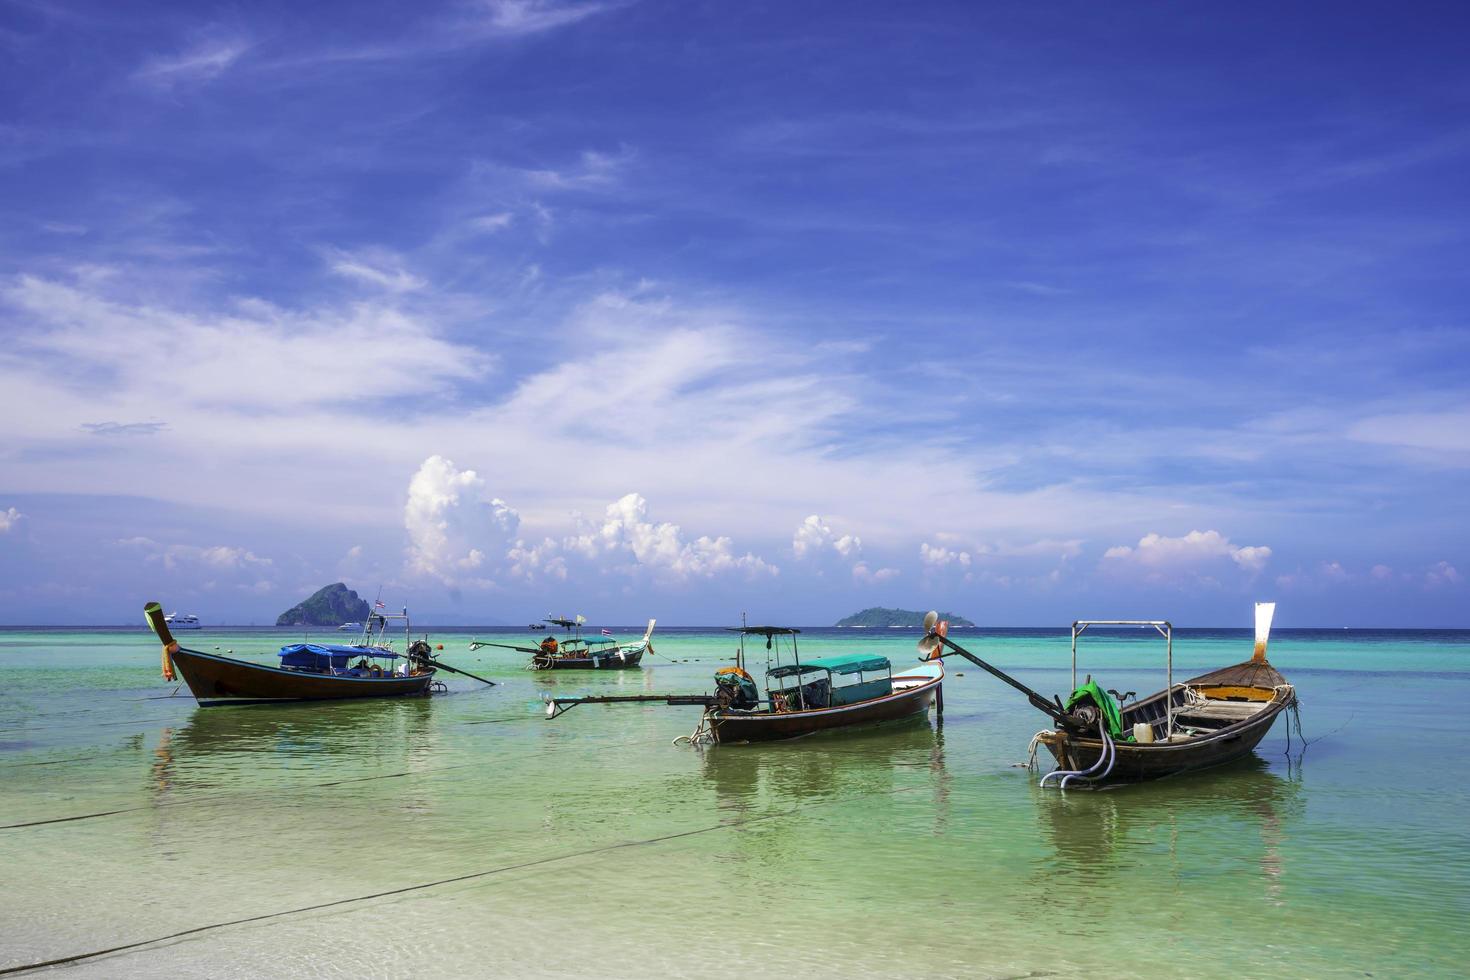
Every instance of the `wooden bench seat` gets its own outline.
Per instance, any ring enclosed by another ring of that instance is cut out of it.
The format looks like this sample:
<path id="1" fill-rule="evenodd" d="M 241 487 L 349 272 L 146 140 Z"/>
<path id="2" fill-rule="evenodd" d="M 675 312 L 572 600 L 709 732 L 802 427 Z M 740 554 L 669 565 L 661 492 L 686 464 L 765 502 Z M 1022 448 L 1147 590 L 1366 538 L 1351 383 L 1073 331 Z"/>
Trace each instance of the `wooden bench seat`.
<path id="1" fill-rule="evenodd" d="M 1248 718 L 1258 713 L 1266 707 L 1269 702 L 1245 702 L 1212 700 L 1206 705 L 1183 705 L 1175 710 L 1174 715 L 1176 719 L 1196 718 L 1202 720 L 1221 720 L 1233 722 Z"/>

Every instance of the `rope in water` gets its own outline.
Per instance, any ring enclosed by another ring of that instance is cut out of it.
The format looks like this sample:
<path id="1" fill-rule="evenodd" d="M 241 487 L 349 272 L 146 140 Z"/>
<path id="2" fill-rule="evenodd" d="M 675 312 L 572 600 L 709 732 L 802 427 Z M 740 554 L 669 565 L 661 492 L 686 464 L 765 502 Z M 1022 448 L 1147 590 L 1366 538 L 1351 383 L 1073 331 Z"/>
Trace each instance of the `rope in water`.
<path id="1" fill-rule="evenodd" d="M 0 969 L 0 976 L 83 961 L 111 954 L 125 952 L 218 929 L 350 905 L 531 868 L 622 849 L 651 845 L 799 814 L 804 810 L 879 795 L 891 796 L 916 791 L 925 787 L 903 787 L 882 793 L 860 794 L 855 798 L 829 800 L 806 804 L 783 812 L 749 817 L 651 838 L 613 843 L 583 850 L 401 887 L 359 896 L 354 896 L 297 908 L 267 913 L 199 926 L 165 935 L 106 948 Z"/>

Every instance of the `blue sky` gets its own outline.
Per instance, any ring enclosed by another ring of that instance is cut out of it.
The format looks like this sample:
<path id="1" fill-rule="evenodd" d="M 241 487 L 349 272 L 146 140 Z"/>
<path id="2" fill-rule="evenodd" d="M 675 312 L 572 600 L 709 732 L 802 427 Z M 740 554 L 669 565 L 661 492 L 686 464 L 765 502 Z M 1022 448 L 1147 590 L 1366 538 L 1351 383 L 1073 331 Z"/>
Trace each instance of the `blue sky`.
<path id="1" fill-rule="evenodd" d="M 869 604 L 950 607 L 991 625 L 1055 624 L 1093 615 L 1163 616 L 1188 625 L 1248 625 L 1252 599 L 1277 599 L 1280 625 L 1470 625 L 1467 207 L 1470 195 L 1470 77 L 1462 46 L 1469 19 L 1456 5 L 1279 5 L 547 3 L 123 5 L 0 1 L 0 623 L 132 621 L 145 598 L 219 622 L 261 622 L 336 578 L 442 622 L 519 622 L 558 610 L 617 622 L 722 623 L 740 616 L 817 625 Z"/>

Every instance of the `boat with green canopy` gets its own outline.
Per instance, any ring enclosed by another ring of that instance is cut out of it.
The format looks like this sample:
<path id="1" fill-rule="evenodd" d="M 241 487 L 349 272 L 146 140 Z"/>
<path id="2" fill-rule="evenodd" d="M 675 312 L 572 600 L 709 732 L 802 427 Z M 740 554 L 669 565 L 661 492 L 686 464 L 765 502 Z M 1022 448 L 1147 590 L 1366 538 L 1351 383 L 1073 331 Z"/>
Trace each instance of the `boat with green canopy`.
<path id="1" fill-rule="evenodd" d="M 715 671 L 715 693 L 700 695 L 613 695 L 547 699 L 547 717 L 554 718 L 580 703 L 658 703 L 704 707 L 696 732 L 676 739 L 693 743 L 737 743 L 789 739 L 830 730 L 872 725 L 915 716 L 942 700 L 943 665 L 939 660 L 923 663 L 895 674 L 889 658 L 866 653 L 801 659 L 796 641 L 800 630 L 792 627 L 746 626 L 732 629 L 741 635 L 735 665 Z M 745 667 L 747 636 L 762 638 L 773 659 L 766 668 L 764 693 Z"/>
<path id="2" fill-rule="evenodd" d="M 535 648 L 473 639 L 469 647 L 473 651 L 485 647 L 510 649 L 532 655 L 528 668 L 535 670 L 599 669 L 630 669 L 638 667 L 645 653 L 653 652 L 651 638 L 657 621 L 650 618 L 642 638 L 631 642 L 620 642 L 605 628 L 598 637 L 585 637 L 580 630 L 587 619 L 580 615 L 573 618 L 549 618 L 544 621 L 567 631 L 562 639 L 548 634 Z"/>

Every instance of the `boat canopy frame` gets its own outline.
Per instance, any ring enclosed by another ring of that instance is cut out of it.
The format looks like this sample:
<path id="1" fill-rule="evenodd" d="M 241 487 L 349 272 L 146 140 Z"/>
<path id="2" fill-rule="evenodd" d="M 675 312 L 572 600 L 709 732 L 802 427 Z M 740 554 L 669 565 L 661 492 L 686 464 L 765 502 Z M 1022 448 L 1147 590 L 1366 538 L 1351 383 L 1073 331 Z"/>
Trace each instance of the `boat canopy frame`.
<path id="1" fill-rule="evenodd" d="M 1090 627 L 1135 627 L 1139 628 L 1152 627 L 1166 640 L 1166 682 L 1165 691 L 1172 692 L 1174 687 L 1172 680 L 1172 623 L 1166 620 L 1076 620 L 1071 625 L 1071 651 L 1072 657 L 1071 676 L 1073 692 L 1077 691 L 1077 644 L 1079 636 Z M 1166 700 L 1166 740 L 1173 735 L 1174 710 L 1171 696 Z"/>

